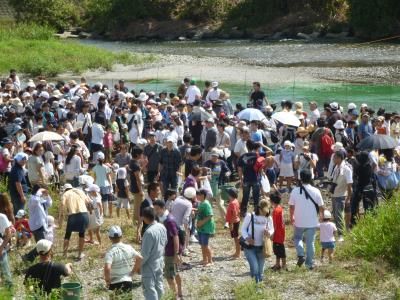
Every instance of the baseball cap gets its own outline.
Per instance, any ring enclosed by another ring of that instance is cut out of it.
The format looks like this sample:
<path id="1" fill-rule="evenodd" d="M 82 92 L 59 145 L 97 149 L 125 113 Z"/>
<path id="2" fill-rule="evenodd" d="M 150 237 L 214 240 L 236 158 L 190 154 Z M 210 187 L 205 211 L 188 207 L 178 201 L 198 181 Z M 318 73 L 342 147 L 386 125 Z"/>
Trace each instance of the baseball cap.
<path id="1" fill-rule="evenodd" d="M 39 97 L 42 97 L 46 99 L 50 99 L 48 98 L 50 97 L 48 92 L 44 91 L 42 91 L 39 95 Z"/>
<path id="2" fill-rule="evenodd" d="M 185 189 L 184 193 L 184 197 L 188 199 L 193 199 L 196 195 L 196 189 L 193 187 L 189 187 Z"/>
<path id="3" fill-rule="evenodd" d="M 40 240 L 39 240 L 36 245 L 36 249 L 39 254 L 43 255 L 47 254 L 50 250 L 52 246 L 52 242 L 48 240 L 44 239 Z"/>
<path id="4" fill-rule="evenodd" d="M 64 183 L 63 190 L 66 191 L 73 188 L 71 184 L 67 183 L 65 185 Z"/>
<path id="5" fill-rule="evenodd" d="M 219 83 L 217 81 L 213 81 L 211 84 L 212 87 L 214 88 L 219 86 Z"/>
<path id="6" fill-rule="evenodd" d="M 120 227 L 121 226 L 114 225 L 110 227 L 108 231 L 108 235 L 111 239 L 112 238 L 122 237 L 122 231 Z"/>
<path id="7" fill-rule="evenodd" d="M 97 155 L 97 160 L 104 160 L 105 158 L 105 156 L 103 152 L 98 152 Z"/>
<path id="8" fill-rule="evenodd" d="M 355 103 L 349 103 L 348 106 L 348 110 L 352 110 L 357 108 L 357 107 Z"/>
<path id="9" fill-rule="evenodd" d="M 88 192 L 95 192 L 99 193 L 100 191 L 100 189 L 98 185 L 94 184 L 90 185 L 88 188 L 84 189 Z"/>
<path id="10" fill-rule="evenodd" d="M 166 141 L 169 142 L 175 143 L 173 142 L 175 142 L 175 138 L 174 137 L 170 135 L 171 136 L 168 136 Z"/>
<path id="11" fill-rule="evenodd" d="M 214 118 L 209 118 L 208 117 L 207 122 L 212 123 L 214 123 Z"/>
<path id="12" fill-rule="evenodd" d="M 28 159 L 28 155 L 27 154 L 23 152 L 21 152 L 17 153 L 14 157 L 14 160 L 18 162 L 23 161 L 21 160 L 26 160 Z"/>
<path id="13" fill-rule="evenodd" d="M 330 219 L 331 218 L 331 214 L 329 210 L 324 210 L 324 219 Z"/>
<path id="14" fill-rule="evenodd" d="M 18 211 L 15 217 L 17 218 L 21 218 L 25 216 L 26 214 L 25 210 L 22 209 L 18 210 Z"/>

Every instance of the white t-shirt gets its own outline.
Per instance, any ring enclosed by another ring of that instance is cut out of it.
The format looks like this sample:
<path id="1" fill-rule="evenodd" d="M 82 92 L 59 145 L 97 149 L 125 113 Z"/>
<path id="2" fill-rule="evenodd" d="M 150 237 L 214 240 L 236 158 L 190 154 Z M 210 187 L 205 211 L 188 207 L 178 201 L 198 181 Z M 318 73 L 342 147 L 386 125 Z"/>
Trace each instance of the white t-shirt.
<path id="1" fill-rule="evenodd" d="M 185 99 L 187 96 L 187 102 L 188 104 L 192 104 L 196 99 L 196 97 L 201 97 L 201 93 L 199 88 L 195 85 L 190 85 L 187 90 L 185 95 Z"/>
<path id="2" fill-rule="evenodd" d="M 219 99 L 220 94 L 221 90 L 217 88 L 218 89 L 214 89 L 214 88 L 212 89 L 208 92 L 206 97 L 206 101 L 214 101 Z"/>
<path id="3" fill-rule="evenodd" d="M 254 245 L 257 246 L 261 246 L 263 245 L 264 233 L 266 229 L 269 233 L 272 237 L 274 230 L 273 221 L 271 217 L 262 216 L 258 216 L 254 214 Z M 252 233 L 251 216 L 253 214 L 247 213 L 243 221 L 242 230 L 242 237 L 245 238 L 252 237 Z"/>
<path id="4" fill-rule="evenodd" d="M 105 133 L 103 128 L 100 124 L 96 123 L 94 123 L 92 127 L 92 137 L 91 142 L 95 144 L 103 145 L 103 141 L 104 135 Z"/>
<path id="5" fill-rule="evenodd" d="M 296 156 L 296 161 L 299 161 L 299 164 L 298 177 L 300 180 L 300 172 L 305 169 L 309 169 L 311 173 L 312 179 L 314 179 L 314 167 L 313 169 L 310 165 L 310 162 L 306 160 L 302 154 L 303 153 L 301 153 Z M 318 156 L 314 153 L 309 153 L 311 159 L 316 162 L 318 161 Z"/>
<path id="6" fill-rule="evenodd" d="M 1 236 L 4 236 L 5 232 L 5 230 L 11 226 L 12 226 L 11 222 L 10 222 L 5 214 L 0 213 L 0 232 Z M 4 241 L 2 240 L 4 239 L 0 238 L 0 244 Z"/>
<path id="7" fill-rule="evenodd" d="M 239 157 L 244 154 L 248 152 L 248 151 L 245 140 L 239 139 L 236 143 L 234 149 L 234 153 L 239 153 Z"/>
<path id="8" fill-rule="evenodd" d="M 314 109 L 316 110 L 311 111 L 310 122 L 312 124 L 316 124 L 317 121 L 320 117 L 320 113 L 318 109 Z"/>
<path id="9" fill-rule="evenodd" d="M 320 223 L 320 241 L 323 242 L 334 242 L 335 240 L 334 232 L 337 231 L 336 225 L 334 223 L 330 222 L 322 222 L 324 223 Z"/>
<path id="10" fill-rule="evenodd" d="M 83 113 L 79 113 L 77 117 L 77 121 L 79 122 L 80 121 L 83 123 L 82 126 L 84 125 L 83 129 L 82 127 L 82 132 L 83 134 L 87 134 L 88 132 L 88 127 L 92 127 L 92 122 L 90 113 L 86 113 L 85 116 Z M 85 119 L 87 120 L 85 123 Z"/>
<path id="11" fill-rule="evenodd" d="M 98 101 L 100 97 L 100 96 L 104 96 L 105 95 L 99 92 L 98 93 L 94 93 L 90 96 L 89 100 L 92 106 L 97 109 Z"/>
<path id="12" fill-rule="evenodd" d="M 106 253 L 105 258 L 105 264 L 111 264 L 111 270 L 110 274 L 111 280 L 111 284 L 127 281 L 130 282 L 132 281 L 131 273 L 134 263 L 135 257 L 141 255 L 131 246 L 120 242 L 112 245 L 110 250 Z"/>
<path id="13" fill-rule="evenodd" d="M 9 149 L 5 148 L 2 148 L 1 150 L 1 154 L 3 157 L 4 158 L 11 158 L 11 155 Z M 9 172 L 11 171 L 11 163 L 10 161 L 7 165 L 6 171 Z"/>
<path id="14" fill-rule="evenodd" d="M 294 220 L 295 226 L 301 228 L 314 228 L 318 227 L 319 223 L 319 213 L 316 212 L 315 206 L 311 200 L 306 198 L 303 190 L 300 195 L 300 187 L 295 187 L 290 194 L 289 205 L 295 207 L 294 214 Z M 318 189 L 314 187 L 309 184 L 305 184 L 304 187 L 315 202 L 319 206 L 323 206 L 324 204 L 321 193 Z"/>

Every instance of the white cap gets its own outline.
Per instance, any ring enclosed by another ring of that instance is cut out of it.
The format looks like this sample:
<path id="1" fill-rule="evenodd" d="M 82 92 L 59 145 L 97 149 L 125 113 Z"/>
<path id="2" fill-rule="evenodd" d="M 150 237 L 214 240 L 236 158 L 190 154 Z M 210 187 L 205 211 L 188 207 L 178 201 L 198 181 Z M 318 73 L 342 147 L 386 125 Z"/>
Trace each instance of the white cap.
<path id="1" fill-rule="evenodd" d="M 349 103 L 348 106 L 348 110 L 352 110 L 357 108 L 357 107 L 355 103 Z"/>
<path id="2" fill-rule="evenodd" d="M 245 126 L 240 129 L 244 132 L 249 132 L 250 130 L 251 129 L 247 126 Z"/>
<path id="3" fill-rule="evenodd" d="M 52 242 L 48 240 L 44 239 L 42 239 L 38 241 L 36 245 L 36 249 L 39 254 L 43 255 L 47 254 L 50 250 L 52 246 Z"/>
<path id="4" fill-rule="evenodd" d="M 337 142 L 333 145 L 332 145 L 331 149 L 335 152 L 342 150 L 344 150 L 344 146 L 343 145 L 341 142 Z"/>
<path id="5" fill-rule="evenodd" d="M 214 118 L 209 118 L 208 117 L 207 122 L 212 123 L 214 124 L 215 120 L 214 122 Z"/>
<path id="6" fill-rule="evenodd" d="M 17 218 L 21 218 L 25 216 L 26 214 L 25 210 L 22 209 L 18 210 L 18 211 L 15 217 Z"/>
<path id="7" fill-rule="evenodd" d="M 175 138 L 171 135 L 169 135 L 166 140 L 168 142 L 173 142 L 174 143 L 175 142 Z"/>
<path id="8" fill-rule="evenodd" d="M 149 97 L 145 92 L 141 92 L 139 95 L 139 98 L 138 96 L 137 100 L 142 101 L 146 101 Z"/>
<path id="9" fill-rule="evenodd" d="M 273 112 L 273 108 L 271 106 L 267 105 L 265 108 L 266 111 L 269 112 Z"/>
<path id="10" fill-rule="evenodd" d="M 127 92 L 129 93 L 126 93 L 126 98 L 133 98 L 134 96 L 131 92 Z"/>
<path id="11" fill-rule="evenodd" d="M 90 185 L 88 188 L 84 189 L 88 192 L 95 192 L 99 193 L 100 191 L 100 189 L 98 185 L 94 184 Z"/>
<path id="12" fill-rule="evenodd" d="M 367 108 L 368 106 L 368 105 L 364 103 L 362 104 L 361 104 L 360 108 Z"/>
<path id="13" fill-rule="evenodd" d="M 153 99 L 150 99 L 148 102 L 148 104 L 155 104 L 156 106 L 157 102 Z"/>
<path id="14" fill-rule="evenodd" d="M 332 110 L 336 110 L 339 109 L 339 106 L 337 102 L 332 102 L 331 104 L 330 102 L 330 107 Z"/>
<path id="15" fill-rule="evenodd" d="M 284 143 L 284 146 L 292 146 L 292 143 L 288 140 L 287 139 Z"/>
<path id="16" fill-rule="evenodd" d="M 97 156 L 97 160 L 104 160 L 105 158 L 105 156 L 103 152 L 98 152 L 96 158 Z"/>
<path id="17" fill-rule="evenodd" d="M 211 84 L 212 87 L 214 88 L 219 86 L 219 83 L 217 81 L 213 81 Z"/>
<path id="18" fill-rule="evenodd" d="M 114 225 L 110 227 L 108 231 L 108 236 L 112 238 L 121 237 L 122 237 L 122 228 L 121 230 L 120 226 Z"/>
<path id="19" fill-rule="evenodd" d="M 123 168 L 118 168 L 117 173 L 117 179 L 126 179 L 127 173 L 127 171 L 125 167 L 121 167 Z"/>
<path id="20" fill-rule="evenodd" d="M 124 123 L 121 125 L 122 130 L 123 129 L 128 129 L 128 125 Z"/>
<path id="21" fill-rule="evenodd" d="M 22 94 L 22 98 L 31 97 L 31 94 L 29 92 L 25 92 Z"/>
<path id="22" fill-rule="evenodd" d="M 65 185 L 64 183 L 63 190 L 66 191 L 68 189 L 72 189 L 73 188 L 71 184 L 67 183 Z"/>
<path id="23" fill-rule="evenodd" d="M 49 215 L 47 217 L 48 226 L 49 224 L 50 226 L 55 225 L 55 220 L 53 216 Z"/>
<path id="24" fill-rule="evenodd" d="M 331 215 L 330 211 L 328 210 L 324 210 L 324 219 L 331 219 L 332 216 Z"/>
<path id="25" fill-rule="evenodd" d="M 193 199 L 196 195 L 196 189 L 193 187 L 189 187 L 185 189 L 184 193 L 184 197 L 188 199 Z"/>
<path id="26" fill-rule="evenodd" d="M 342 129 L 346 128 L 344 126 L 344 124 L 342 120 L 337 120 L 333 126 L 334 126 L 334 128 L 338 129 Z"/>
<path id="27" fill-rule="evenodd" d="M 50 99 L 48 98 L 50 97 L 48 92 L 46 91 L 42 91 L 39 95 L 39 97 L 42 97 L 46 99 Z"/>

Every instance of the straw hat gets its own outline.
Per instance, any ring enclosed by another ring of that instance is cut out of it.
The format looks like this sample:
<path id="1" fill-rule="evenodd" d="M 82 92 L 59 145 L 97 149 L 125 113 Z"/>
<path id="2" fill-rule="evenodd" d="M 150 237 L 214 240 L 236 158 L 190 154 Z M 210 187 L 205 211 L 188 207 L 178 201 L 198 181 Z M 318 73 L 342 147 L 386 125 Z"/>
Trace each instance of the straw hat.
<path id="1" fill-rule="evenodd" d="M 308 132 L 305 128 L 301 126 L 302 127 L 298 127 L 296 132 L 297 134 L 302 133 L 308 133 Z"/>

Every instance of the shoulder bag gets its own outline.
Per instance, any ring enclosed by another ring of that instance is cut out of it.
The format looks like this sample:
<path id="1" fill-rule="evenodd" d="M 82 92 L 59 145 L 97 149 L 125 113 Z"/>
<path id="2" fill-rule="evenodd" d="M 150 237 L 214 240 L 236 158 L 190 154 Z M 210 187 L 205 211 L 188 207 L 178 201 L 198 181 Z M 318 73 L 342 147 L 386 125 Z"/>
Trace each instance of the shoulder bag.
<path id="1" fill-rule="evenodd" d="M 254 247 L 254 246 L 249 244 L 243 236 L 241 236 L 239 240 L 239 243 L 242 249 L 250 249 Z M 254 239 L 254 213 L 252 213 L 251 216 L 251 220 L 249 226 L 248 225 L 247 232 L 249 228 L 251 225 L 252 230 L 252 234 L 251 234 L 253 241 Z"/>

